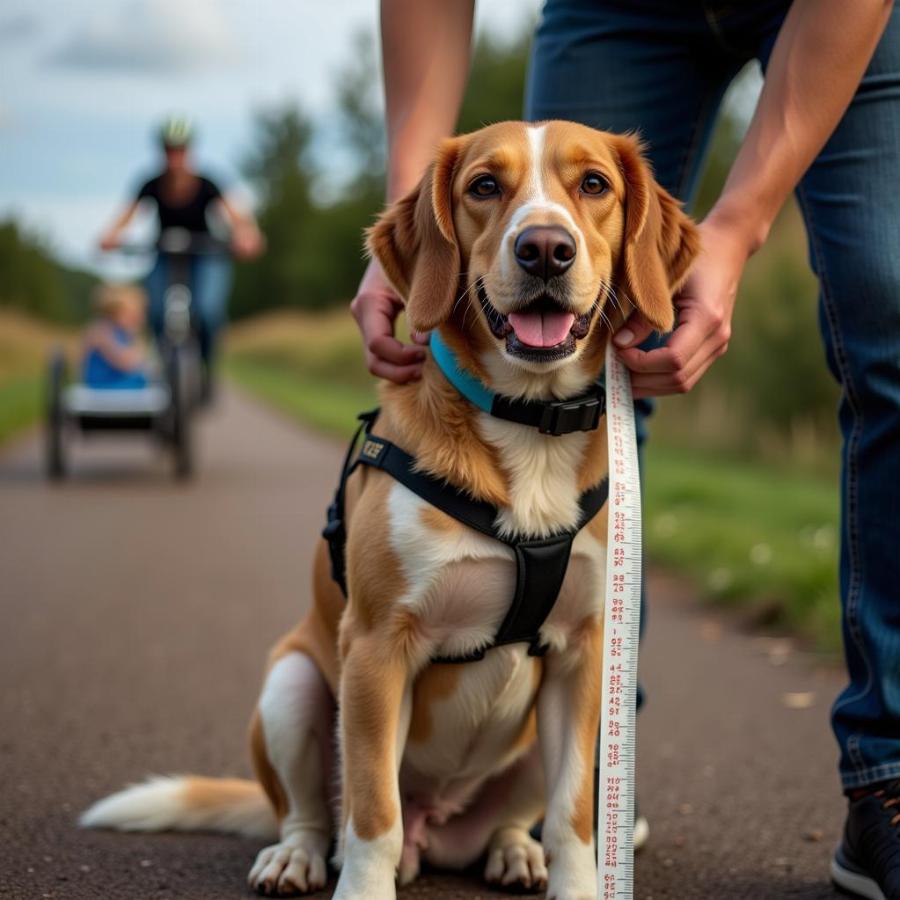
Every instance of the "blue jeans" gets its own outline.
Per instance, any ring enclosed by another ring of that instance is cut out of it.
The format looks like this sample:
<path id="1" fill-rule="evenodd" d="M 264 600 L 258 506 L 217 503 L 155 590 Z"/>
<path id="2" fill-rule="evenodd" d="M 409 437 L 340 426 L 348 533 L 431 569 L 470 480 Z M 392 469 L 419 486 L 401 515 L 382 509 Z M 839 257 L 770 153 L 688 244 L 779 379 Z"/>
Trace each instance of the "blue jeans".
<path id="1" fill-rule="evenodd" d="M 226 309 L 232 281 L 232 263 L 227 257 L 209 255 L 194 257 L 190 264 L 190 286 L 192 293 L 192 304 L 198 331 L 198 339 L 201 356 L 207 366 L 211 365 L 215 353 L 217 336 L 226 319 Z M 169 285 L 169 265 L 165 255 L 160 254 L 146 279 L 146 287 L 149 298 L 148 316 L 151 328 L 157 341 L 163 337 L 165 328 L 164 315 L 164 304 L 165 292 Z"/>
<path id="2" fill-rule="evenodd" d="M 843 441 L 841 492 L 842 506 L 840 575 L 845 653 L 850 682 L 833 707 L 832 723 L 840 748 L 840 773 L 846 790 L 900 776 L 900 217 L 896 200 L 900 179 L 900 8 L 894 12 L 851 106 L 796 190 L 808 232 L 811 262 L 820 284 L 820 325 L 828 366 L 841 387 L 839 418 Z M 527 90 L 528 119 L 564 118 L 615 131 L 639 129 L 647 143 L 659 182 L 689 204 L 693 198 L 717 111 L 728 84 L 747 60 L 758 59 L 765 70 L 789 0 L 763 0 L 745 4 L 675 0 L 548 0 L 537 32 Z"/>

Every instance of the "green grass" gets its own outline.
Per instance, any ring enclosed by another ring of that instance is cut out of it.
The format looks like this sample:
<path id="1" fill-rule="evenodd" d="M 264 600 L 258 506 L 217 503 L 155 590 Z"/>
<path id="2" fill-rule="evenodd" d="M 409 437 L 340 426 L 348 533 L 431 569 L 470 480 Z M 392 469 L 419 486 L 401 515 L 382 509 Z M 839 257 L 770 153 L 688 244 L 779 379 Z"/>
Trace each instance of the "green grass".
<path id="1" fill-rule="evenodd" d="M 69 329 L 56 327 L 0 305 L 0 445 L 38 422 L 42 413 L 47 363 L 52 349 L 62 348 L 74 359 L 78 342 L 77 333 Z"/>
<path id="2" fill-rule="evenodd" d="M 243 388 L 280 411 L 325 432 L 340 436 L 350 435 L 354 429 L 358 413 L 375 405 L 374 391 L 357 385 L 344 383 L 336 380 L 324 381 L 318 377 L 304 374 L 278 360 L 269 361 L 247 356 L 234 355 L 226 360 L 225 374 Z"/>
<path id="3" fill-rule="evenodd" d="M 37 421 L 41 415 L 42 393 L 43 386 L 41 377 L 37 375 L 21 375 L 0 379 L 0 444 L 2 444 Z"/>
<path id="4" fill-rule="evenodd" d="M 645 470 L 645 534 L 649 561 L 690 578 L 696 588 L 699 600 L 751 610 L 758 618 L 764 610 L 768 621 L 809 638 L 820 650 L 833 651 L 839 647 L 837 573 L 838 512 L 836 479 L 736 458 L 720 452 L 704 453 L 672 447 L 664 439 L 649 441 Z M 344 314 L 328 318 L 280 317 L 237 325 L 229 341 L 226 371 L 238 384 L 284 413 L 335 435 L 346 436 L 354 430 L 357 412 L 375 405 L 373 382 L 366 373 L 355 327 Z"/>
<path id="5" fill-rule="evenodd" d="M 753 605 L 766 612 L 766 617 L 811 639 L 821 650 L 834 651 L 839 647 L 839 605 L 837 581 L 838 506 L 837 484 L 828 478 L 671 448 L 649 441 L 645 469 L 645 536 L 649 560 L 690 576 L 703 599 L 725 605 Z"/>
<path id="6" fill-rule="evenodd" d="M 346 309 L 317 315 L 288 312 L 278 312 L 241 322 L 230 329 L 226 343 L 225 372 L 233 381 L 284 413 L 337 436 L 349 436 L 355 428 L 357 414 L 376 405 L 375 382 L 366 369 L 360 349 L 358 331 Z"/>

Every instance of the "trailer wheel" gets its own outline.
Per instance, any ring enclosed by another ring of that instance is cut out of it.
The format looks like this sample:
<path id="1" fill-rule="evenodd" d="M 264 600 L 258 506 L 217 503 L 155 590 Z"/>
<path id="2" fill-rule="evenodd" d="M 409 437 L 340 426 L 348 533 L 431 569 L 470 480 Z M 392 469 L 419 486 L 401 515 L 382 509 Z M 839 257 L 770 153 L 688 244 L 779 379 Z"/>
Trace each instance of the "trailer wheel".
<path id="1" fill-rule="evenodd" d="M 65 477 L 66 469 L 64 454 L 64 441 L 65 419 L 62 401 L 62 394 L 66 377 L 66 364 L 65 357 L 61 350 L 57 349 L 53 353 L 49 362 L 45 401 L 45 468 L 48 479 L 58 481 Z"/>

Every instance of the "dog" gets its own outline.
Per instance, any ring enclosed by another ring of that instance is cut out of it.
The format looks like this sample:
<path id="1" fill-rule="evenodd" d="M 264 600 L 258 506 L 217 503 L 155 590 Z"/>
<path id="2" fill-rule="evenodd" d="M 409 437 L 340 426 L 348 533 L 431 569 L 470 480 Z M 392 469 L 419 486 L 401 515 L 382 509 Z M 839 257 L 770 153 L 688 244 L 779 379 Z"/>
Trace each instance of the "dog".
<path id="1" fill-rule="evenodd" d="M 100 801 L 82 816 L 82 825 L 130 830 L 212 829 L 276 838 L 253 863 L 248 883 L 263 895 L 286 896 L 324 888 L 330 847 L 340 871 L 335 898 L 395 898 L 396 884 L 413 881 L 422 863 L 459 870 L 484 857 L 486 882 L 514 889 L 543 890 L 558 900 L 597 897 L 593 820 L 594 754 L 599 723 L 607 524 L 606 507 L 575 535 L 559 593 L 540 629 L 541 654 L 521 642 L 490 647 L 477 662 L 434 662 L 489 648 L 516 586 L 516 565 L 510 545 L 471 529 L 381 471 L 360 465 L 346 484 L 346 598 L 333 577 L 325 540 L 316 548 L 312 606 L 305 618 L 274 647 L 250 731 L 256 782 L 185 777 L 152 779 Z M 367 245 L 402 298 L 411 329 L 438 333 L 461 371 L 502 397 L 537 405 L 582 394 L 596 381 L 610 336 L 635 308 L 662 333 L 673 328 L 673 298 L 699 248 L 698 229 L 653 177 L 636 136 L 605 133 L 567 121 L 502 123 L 444 141 L 418 187 L 385 211 L 367 235 Z M 380 386 L 381 412 L 371 432 L 414 456 L 416 470 L 497 509 L 497 533 L 541 538 L 578 527 L 580 494 L 606 478 L 606 427 L 557 435 L 494 416 L 472 405 L 430 356 L 418 381 Z M 529 835 L 543 818 L 542 845 Z"/>

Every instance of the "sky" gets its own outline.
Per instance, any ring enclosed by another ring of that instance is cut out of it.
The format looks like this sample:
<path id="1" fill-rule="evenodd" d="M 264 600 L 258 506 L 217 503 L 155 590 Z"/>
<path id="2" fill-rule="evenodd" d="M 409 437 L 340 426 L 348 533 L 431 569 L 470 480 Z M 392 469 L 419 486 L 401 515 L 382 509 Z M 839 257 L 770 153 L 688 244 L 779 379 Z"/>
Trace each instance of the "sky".
<path id="1" fill-rule="evenodd" d="M 156 160 L 153 129 L 168 112 L 187 113 L 197 125 L 197 163 L 239 194 L 243 193 L 236 166 L 251 144 L 253 110 L 294 101 L 323 123 L 328 121 L 334 73 L 349 59 L 356 34 L 377 29 L 377 0 L 72 0 L 4 0 L 0 6 L 0 220 L 12 215 L 42 236 L 62 259 L 82 266 L 104 268 L 95 246 L 99 233 L 143 178 L 153 173 Z M 477 28 L 512 36 L 536 16 L 540 0 L 480 0 L 477 5 Z M 334 153 L 332 165 L 340 166 L 340 153 Z"/>

